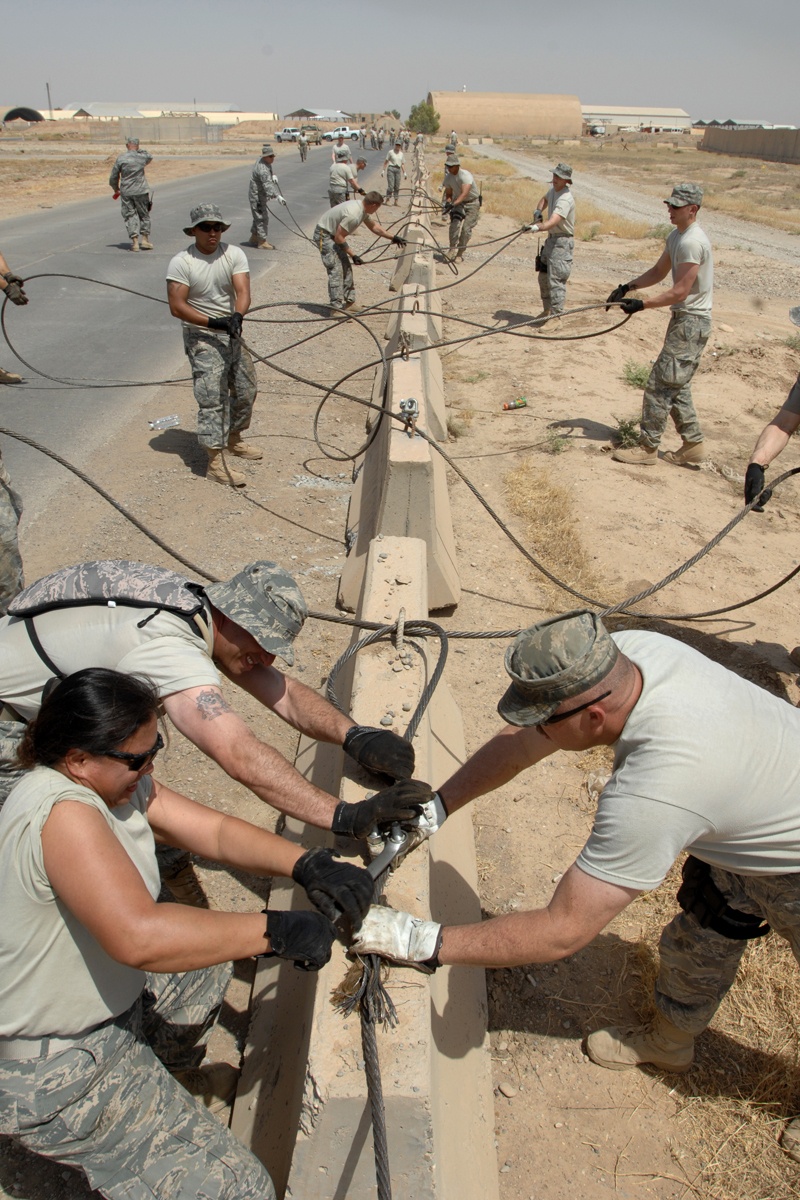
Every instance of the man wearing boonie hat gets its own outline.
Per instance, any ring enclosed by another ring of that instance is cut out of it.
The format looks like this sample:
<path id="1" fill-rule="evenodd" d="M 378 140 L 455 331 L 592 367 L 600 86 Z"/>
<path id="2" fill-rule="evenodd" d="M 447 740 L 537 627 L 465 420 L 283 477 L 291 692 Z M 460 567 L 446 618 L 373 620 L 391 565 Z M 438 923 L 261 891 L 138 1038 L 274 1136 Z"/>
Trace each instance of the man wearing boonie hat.
<path id="1" fill-rule="evenodd" d="M 392 196 L 395 207 L 399 204 L 400 176 L 402 171 L 403 178 L 407 179 L 404 163 L 404 156 L 400 137 L 396 137 L 392 148 L 388 150 L 383 166 L 386 172 L 386 203 Z M 385 174 L 383 169 L 381 175 Z"/>
<path id="2" fill-rule="evenodd" d="M 683 442 L 678 450 L 665 452 L 664 460 L 676 465 L 697 465 L 706 457 L 702 432 L 692 399 L 691 382 L 710 334 L 713 290 L 713 255 L 709 238 L 695 221 L 703 200 L 703 191 L 697 184 L 686 182 L 674 186 L 672 193 L 665 201 L 673 229 L 666 240 L 666 248 L 655 265 L 632 281 L 618 286 L 608 297 L 608 304 L 619 304 L 623 312 L 630 315 L 646 309 L 671 307 L 671 315 L 663 347 L 653 366 L 644 392 L 639 445 L 628 449 L 616 449 L 611 456 L 615 461 L 635 465 L 655 465 L 658 461 L 658 446 L 670 416 Z M 672 287 L 646 299 L 626 298 L 629 291 L 652 286 L 664 280 L 671 270 Z"/>
<path id="3" fill-rule="evenodd" d="M 350 147 L 346 142 L 343 134 L 339 134 L 333 144 L 331 156 L 332 162 L 342 161 L 352 163 L 353 159 Z"/>
<path id="4" fill-rule="evenodd" d="M 131 250 L 135 252 L 153 249 L 149 237 L 151 226 L 150 209 L 151 205 L 150 192 L 145 176 L 145 168 L 152 160 L 152 156 L 140 148 L 139 138 L 130 137 L 126 141 L 126 151 L 117 158 L 110 173 L 109 184 L 115 196 L 120 198 L 121 214 L 131 241 Z"/>
<path id="5" fill-rule="evenodd" d="M 508 726 L 489 740 L 436 793 L 417 824 L 416 841 L 435 833 L 450 814 L 511 780 L 558 750 L 585 752 L 601 745 L 614 748 L 614 769 L 601 794 L 591 833 L 574 863 L 566 869 L 546 907 L 499 916 L 477 924 L 446 926 L 381 907 L 372 907 L 351 949 L 430 969 L 442 964 L 501 967 L 557 961 L 579 951 L 640 894 L 658 888 L 678 856 L 689 850 L 678 900 L 682 910 L 662 931 L 654 1019 L 633 1030 L 602 1029 L 588 1036 L 587 1051 L 595 1063 L 616 1070 L 651 1064 L 665 1071 L 686 1071 L 693 1061 L 695 1039 L 708 1025 L 733 981 L 747 941 L 768 931 L 767 921 L 790 942 L 797 958 L 800 927 L 800 710 L 672 637 L 639 629 L 609 634 L 597 614 L 583 610 L 545 619 L 519 635 L 504 657 L 511 684 L 497 707 Z M 800 1145 L 800 1120 L 782 1143 L 790 1154 Z"/>
<path id="6" fill-rule="evenodd" d="M 275 152 L 271 144 L 264 144 L 259 158 L 253 168 L 249 185 L 248 196 L 252 218 L 251 231 L 248 244 L 261 249 L 274 250 L 275 246 L 268 241 L 269 201 L 277 199 L 280 204 L 285 206 L 286 202 L 279 189 L 278 178 L 274 173 L 273 167 Z"/>
<path id="7" fill-rule="evenodd" d="M 358 185 L 358 172 L 366 168 L 366 161 L 363 157 L 359 158 L 354 166 L 347 147 L 336 151 L 337 158 L 330 168 L 329 175 L 329 189 L 328 193 L 330 206 L 334 207 L 347 201 L 349 194 L 353 197 L 357 194 L 365 195 L 364 190 Z"/>
<path id="8" fill-rule="evenodd" d="M 294 664 L 294 643 L 307 617 L 307 605 L 294 578 L 278 564 L 263 560 L 250 563 L 226 581 L 188 586 L 182 576 L 151 565 L 112 560 L 66 568 L 29 587 L 37 601 L 60 598 L 59 606 L 36 612 L 33 629 L 52 664 L 46 663 L 32 641 L 22 615 L 0 618 L 0 805 L 21 775 L 14 758 L 26 725 L 39 711 L 43 688 L 56 669 L 64 676 L 92 665 L 144 676 L 153 683 L 174 726 L 227 774 L 277 810 L 346 836 L 364 838 L 378 823 L 411 819 L 431 793 L 429 786 L 413 780 L 414 746 L 390 729 L 358 725 L 319 694 L 276 668 L 275 658 Z M 343 803 L 304 778 L 283 756 L 250 728 L 221 691 L 221 674 L 305 737 L 342 747 L 350 758 L 377 776 L 384 790 L 362 803 Z M 185 854 L 170 849 L 159 856 L 169 889 L 184 886 L 190 901 L 197 904 L 198 888 Z M 155 592 L 167 607 L 141 605 Z M 111 592 L 117 594 L 113 606 L 101 597 Z M 95 604 L 85 598 L 99 593 Z M 388 781 L 404 781 L 386 789 Z M 188 614 L 183 602 L 188 592 Z"/>
<path id="9" fill-rule="evenodd" d="M 572 168 L 564 163 L 558 163 L 552 173 L 552 185 L 540 200 L 534 213 L 534 223 L 523 228 L 532 232 L 547 232 L 547 237 L 541 252 L 537 257 L 537 272 L 543 307 L 542 316 L 559 315 L 564 312 L 566 297 L 566 284 L 570 276 L 573 262 L 575 218 L 575 203 L 570 187 L 572 179 Z M 548 213 L 547 220 L 543 219 L 544 208 Z"/>
<path id="10" fill-rule="evenodd" d="M 225 453 L 250 460 L 261 460 L 263 451 L 241 439 L 243 431 L 249 427 L 257 392 L 255 369 L 251 356 L 241 341 L 243 319 L 250 307 L 250 281 L 248 260 L 241 248 L 221 242 L 221 234 L 231 226 L 223 220 L 219 206 L 201 203 L 191 210 L 190 223 L 184 230 L 195 242 L 170 260 L 167 273 L 168 302 L 172 315 L 182 320 L 184 347 L 192 369 L 194 395 L 198 405 L 197 439 L 208 455 L 206 478 L 229 486 L 245 487 L 247 476 L 233 468 Z"/>
<path id="11" fill-rule="evenodd" d="M 450 261 L 461 260 L 480 216 L 480 199 L 478 189 L 473 175 L 462 166 L 457 154 L 450 154 L 445 161 L 445 177 L 444 186 L 445 202 L 443 210 L 450 218 L 449 237 L 450 251 L 448 257 Z"/>

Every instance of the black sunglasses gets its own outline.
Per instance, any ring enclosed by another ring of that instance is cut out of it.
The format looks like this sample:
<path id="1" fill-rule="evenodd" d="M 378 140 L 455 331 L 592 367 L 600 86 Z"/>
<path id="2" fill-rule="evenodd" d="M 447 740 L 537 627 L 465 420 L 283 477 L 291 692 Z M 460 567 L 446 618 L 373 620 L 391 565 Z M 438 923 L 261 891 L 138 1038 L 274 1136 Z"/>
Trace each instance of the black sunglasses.
<path id="1" fill-rule="evenodd" d="M 136 754 L 128 752 L 116 751 L 109 751 L 101 752 L 103 756 L 112 758 L 127 764 L 129 770 L 133 772 L 141 771 L 146 766 L 153 761 L 156 755 L 165 745 L 162 736 L 159 732 L 153 747 L 148 751 Z"/>
<path id="2" fill-rule="evenodd" d="M 612 694 L 610 690 L 576 707 L 559 714 L 550 717 L 543 721 L 539 722 L 540 727 L 558 723 L 600 702 Z"/>
<path id="3" fill-rule="evenodd" d="M 223 224 L 214 222 L 204 222 L 195 227 L 204 232 L 223 232 L 225 228 Z"/>

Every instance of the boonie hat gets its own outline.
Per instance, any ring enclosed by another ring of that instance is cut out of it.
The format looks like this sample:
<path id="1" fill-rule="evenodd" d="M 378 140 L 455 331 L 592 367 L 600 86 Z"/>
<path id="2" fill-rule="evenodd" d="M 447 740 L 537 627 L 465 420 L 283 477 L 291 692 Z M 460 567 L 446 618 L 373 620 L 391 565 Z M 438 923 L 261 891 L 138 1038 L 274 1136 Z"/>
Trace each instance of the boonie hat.
<path id="1" fill-rule="evenodd" d="M 133 136 L 125 138 L 125 144 L 133 144 L 139 147 L 140 143 L 140 139 L 137 137 L 131 137 Z"/>
<path id="2" fill-rule="evenodd" d="M 207 585 L 203 591 L 211 603 L 230 620 L 252 635 L 265 652 L 280 656 L 290 667 L 294 661 L 292 643 L 301 630 L 308 613 L 304 598 L 294 579 L 281 567 L 273 562 L 261 560 L 247 565 L 229 581 Z"/>
<path id="3" fill-rule="evenodd" d="M 350 156 L 350 152 L 348 148 L 344 147 L 340 147 L 335 150 L 335 155 L 336 161 L 346 161 Z"/>
<path id="4" fill-rule="evenodd" d="M 552 174 L 571 182 L 573 177 L 572 167 L 560 161 L 553 169 Z"/>
<path id="5" fill-rule="evenodd" d="M 460 166 L 460 160 L 457 155 L 451 154 L 446 157 L 445 162 L 445 167 L 456 166 Z"/>
<path id="6" fill-rule="evenodd" d="M 272 144 L 263 144 L 262 147 L 261 156 L 275 156 L 275 151 L 271 145 Z"/>
<path id="7" fill-rule="evenodd" d="M 224 230 L 230 229 L 230 224 L 224 222 L 219 206 L 212 204 L 201 204 L 194 207 L 190 212 L 189 225 L 182 230 L 185 234 L 191 236 L 193 231 L 194 227 L 203 222 L 217 222 L 222 224 Z"/>
<path id="8" fill-rule="evenodd" d="M 444 151 L 445 155 L 450 155 L 456 153 L 456 146 L 453 142 L 446 144 Z"/>
<path id="9" fill-rule="evenodd" d="M 663 202 L 674 207 L 683 207 L 691 204 L 702 205 L 704 193 L 702 188 L 695 184 L 687 182 L 675 185 L 669 198 Z"/>
<path id="10" fill-rule="evenodd" d="M 576 610 L 533 625 L 518 636 L 505 654 L 505 667 L 513 682 L 497 705 L 499 714 L 509 723 L 518 726 L 532 726 L 540 724 L 554 714 L 562 701 L 586 692 L 605 678 L 618 658 L 620 652 L 597 614 L 586 610 Z"/>

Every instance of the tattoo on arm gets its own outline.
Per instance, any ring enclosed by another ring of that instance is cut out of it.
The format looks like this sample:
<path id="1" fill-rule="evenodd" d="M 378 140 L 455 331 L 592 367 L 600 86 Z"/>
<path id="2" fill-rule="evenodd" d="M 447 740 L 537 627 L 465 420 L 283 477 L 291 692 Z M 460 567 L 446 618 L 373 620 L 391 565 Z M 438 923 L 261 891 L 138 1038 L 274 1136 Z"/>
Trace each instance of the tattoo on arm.
<path id="1" fill-rule="evenodd" d="M 199 693 L 196 699 L 196 707 L 203 720 L 211 721 L 219 716 L 234 711 L 218 690 L 208 689 Z"/>

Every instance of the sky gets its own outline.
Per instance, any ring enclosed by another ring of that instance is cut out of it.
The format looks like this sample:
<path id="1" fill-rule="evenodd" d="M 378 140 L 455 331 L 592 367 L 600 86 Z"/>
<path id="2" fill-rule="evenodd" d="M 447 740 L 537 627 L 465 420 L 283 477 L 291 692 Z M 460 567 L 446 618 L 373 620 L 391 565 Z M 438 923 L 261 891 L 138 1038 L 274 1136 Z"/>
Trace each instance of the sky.
<path id="1" fill-rule="evenodd" d="M 103 101 L 218 101 L 246 111 L 275 111 L 281 116 L 301 106 L 368 112 L 399 109 L 403 117 L 430 91 L 492 91 L 576 94 L 582 104 L 680 107 L 696 119 L 752 119 L 800 125 L 800 90 L 797 81 L 800 11 L 799 0 L 695 0 L 669 4 L 643 0 L 565 0 L 560 5 L 527 0 L 406 0 L 390 7 L 368 0 L 94 0 L 0 0 L 0 35 L 3 45 L 0 104 L 47 108 L 45 83 L 49 82 L 54 106 Z"/>

